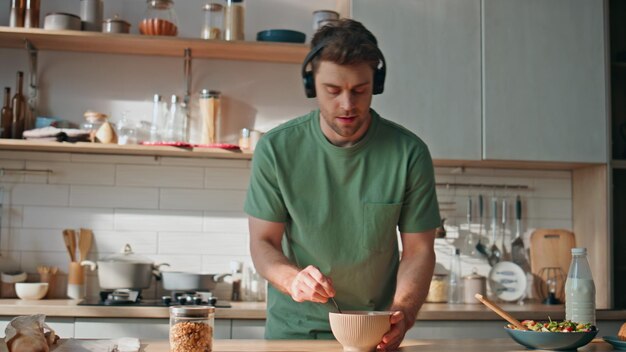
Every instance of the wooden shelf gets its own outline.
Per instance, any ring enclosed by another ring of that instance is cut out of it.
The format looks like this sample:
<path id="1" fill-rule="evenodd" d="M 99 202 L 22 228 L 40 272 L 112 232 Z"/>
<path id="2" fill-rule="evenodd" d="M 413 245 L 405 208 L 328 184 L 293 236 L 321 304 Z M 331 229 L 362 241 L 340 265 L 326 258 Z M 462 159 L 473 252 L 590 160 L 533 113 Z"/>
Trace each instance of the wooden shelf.
<path id="1" fill-rule="evenodd" d="M 38 152 L 68 153 L 85 154 L 133 155 L 154 156 L 161 156 L 203 158 L 236 159 L 245 159 L 249 160 L 253 157 L 251 152 L 243 152 L 239 150 L 230 150 L 215 148 L 184 148 L 160 146 L 125 145 L 105 144 L 80 142 L 76 143 L 58 142 L 43 142 L 23 140 L 0 139 L 0 151 L 4 150 Z"/>
<path id="2" fill-rule="evenodd" d="M 25 48 L 25 40 L 29 41 L 39 50 L 46 50 L 95 53 L 140 55 L 183 57 L 185 49 L 190 48 L 193 58 L 236 60 L 301 64 L 309 49 L 307 45 L 301 44 L 259 42 L 247 41 L 229 41 L 157 36 L 148 36 L 128 34 L 112 34 L 93 32 L 71 31 L 55 31 L 40 29 L 31 29 L 4 27 L 0 26 L 0 47 L 13 48 Z"/>
<path id="3" fill-rule="evenodd" d="M 24 140 L 0 139 L 0 151 L 4 150 L 61 153 L 94 154 L 125 155 L 164 156 L 178 157 L 201 158 L 240 159 L 251 160 L 253 153 L 248 151 L 243 152 L 216 148 L 184 148 L 157 146 L 127 145 L 121 145 L 90 143 L 44 142 Z M 583 163 L 545 162 L 517 161 L 491 160 L 460 160 L 436 159 L 432 161 L 436 167 L 457 167 L 480 168 L 509 169 L 544 170 L 574 170 L 597 166 L 603 164 Z"/>

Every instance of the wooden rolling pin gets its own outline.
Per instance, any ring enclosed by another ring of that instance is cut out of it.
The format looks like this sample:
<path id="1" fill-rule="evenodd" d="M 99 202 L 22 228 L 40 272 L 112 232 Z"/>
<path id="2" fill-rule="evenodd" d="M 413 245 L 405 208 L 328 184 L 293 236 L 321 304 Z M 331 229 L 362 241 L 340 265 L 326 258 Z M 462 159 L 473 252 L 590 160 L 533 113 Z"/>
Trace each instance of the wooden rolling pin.
<path id="1" fill-rule="evenodd" d="M 488 299 L 477 293 L 474 297 L 486 306 L 510 323 L 514 325 L 521 330 L 529 330 L 512 316 L 503 310 L 496 304 Z"/>

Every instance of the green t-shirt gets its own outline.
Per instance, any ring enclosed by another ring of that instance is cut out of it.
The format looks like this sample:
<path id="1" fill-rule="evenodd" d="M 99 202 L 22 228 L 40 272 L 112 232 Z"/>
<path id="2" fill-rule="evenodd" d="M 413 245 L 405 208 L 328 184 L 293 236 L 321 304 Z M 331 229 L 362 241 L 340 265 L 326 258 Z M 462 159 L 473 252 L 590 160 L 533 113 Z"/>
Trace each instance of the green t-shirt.
<path id="1" fill-rule="evenodd" d="M 440 220 L 435 188 L 433 164 L 427 147 L 416 135 L 404 128 L 379 116 L 375 111 L 371 110 L 372 122 L 363 139 L 352 147 L 336 147 L 327 140 L 320 129 L 319 109 L 308 114 L 285 123 L 268 132 L 258 143 L 254 154 L 251 178 L 244 209 L 251 216 L 268 221 L 285 223 L 283 253 L 301 269 L 312 264 L 332 279 L 336 293 L 335 299 L 342 310 L 386 310 L 392 302 L 399 263 L 398 241 L 396 228 L 405 233 L 423 232 L 437 227 Z M 268 292 L 266 338 L 283 339 L 332 338 L 327 313 L 335 309 L 331 303 L 323 304 L 309 302 L 297 303 L 270 285 Z"/>

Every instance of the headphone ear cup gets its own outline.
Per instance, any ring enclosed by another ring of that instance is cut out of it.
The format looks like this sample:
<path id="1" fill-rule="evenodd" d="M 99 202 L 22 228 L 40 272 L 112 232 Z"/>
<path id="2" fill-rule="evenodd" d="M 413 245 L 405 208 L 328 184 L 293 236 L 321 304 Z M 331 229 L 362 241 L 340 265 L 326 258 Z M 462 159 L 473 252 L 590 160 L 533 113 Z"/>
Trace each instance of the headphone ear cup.
<path id="1" fill-rule="evenodd" d="M 307 71 L 303 76 L 303 81 L 305 92 L 307 98 L 312 98 L 316 97 L 316 93 L 314 80 L 312 71 Z"/>
<path id="2" fill-rule="evenodd" d="M 384 70 L 379 68 L 380 69 L 377 69 L 374 75 L 374 85 L 372 94 L 381 94 L 384 90 L 385 72 Z"/>

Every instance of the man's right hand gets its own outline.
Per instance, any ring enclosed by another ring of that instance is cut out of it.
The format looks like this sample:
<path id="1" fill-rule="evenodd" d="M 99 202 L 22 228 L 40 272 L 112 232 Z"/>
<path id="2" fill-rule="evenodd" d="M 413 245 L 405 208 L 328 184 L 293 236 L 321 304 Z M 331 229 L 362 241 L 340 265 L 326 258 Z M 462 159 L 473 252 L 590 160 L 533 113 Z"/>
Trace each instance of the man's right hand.
<path id="1" fill-rule="evenodd" d="M 330 297 L 334 297 L 335 291 L 332 285 L 332 280 L 321 273 L 315 266 L 309 265 L 304 269 L 297 273 L 290 286 L 289 293 L 294 301 L 299 302 L 309 301 L 319 303 L 326 303 Z"/>

